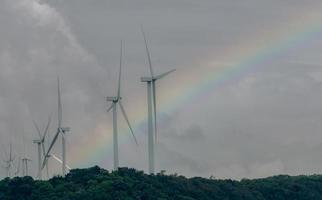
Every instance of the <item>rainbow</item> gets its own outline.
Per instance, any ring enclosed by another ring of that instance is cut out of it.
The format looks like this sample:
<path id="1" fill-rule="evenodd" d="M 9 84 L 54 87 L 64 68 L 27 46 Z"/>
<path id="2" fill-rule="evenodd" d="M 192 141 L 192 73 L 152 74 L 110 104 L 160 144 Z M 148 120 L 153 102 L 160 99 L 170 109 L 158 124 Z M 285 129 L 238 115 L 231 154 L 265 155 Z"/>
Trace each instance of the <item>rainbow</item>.
<path id="1" fill-rule="evenodd" d="M 211 95 L 215 89 L 231 82 L 239 79 L 260 66 L 275 59 L 286 54 L 291 50 L 302 48 L 314 41 L 321 36 L 322 32 L 321 16 L 317 13 L 312 12 L 301 17 L 298 17 L 282 27 L 278 27 L 266 34 L 260 34 L 251 38 L 231 49 L 224 49 L 222 55 L 216 55 L 216 60 L 225 59 L 231 61 L 228 64 L 214 63 L 214 58 L 206 59 L 208 62 L 201 62 L 197 65 L 204 66 L 208 66 L 208 68 L 182 72 L 177 72 L 181 77 L 180 81 L 177 81 L 171 90 L 163 91 L 159 94 L 160 102 L 159 110 L 165 113 L 170 114 L 192 103 L 201 95 Z M 87 137 L 81 145 L 81 150 L 76 150 L 71 153 L 74 160 L 73 165 L 78 166 L 85 166 L 90 165 L 102 159 L 112 152 L 112 136 L 105 134 L 112 128 L 103 120 L 97 123 L 97 127 L 90 139 Z M 134 127 L 136 129 L 146 125 L 146 108 L 138 105 L 128 115 L 135 116 Z M 126 140 L 131 139 L 128 134 L 124 126 L 120 132 L 120 140 Z M 192 73 L 195 79 L 190 78 Z M 196 81 L 196 77 L 199 77 L 199 81 Z"/>

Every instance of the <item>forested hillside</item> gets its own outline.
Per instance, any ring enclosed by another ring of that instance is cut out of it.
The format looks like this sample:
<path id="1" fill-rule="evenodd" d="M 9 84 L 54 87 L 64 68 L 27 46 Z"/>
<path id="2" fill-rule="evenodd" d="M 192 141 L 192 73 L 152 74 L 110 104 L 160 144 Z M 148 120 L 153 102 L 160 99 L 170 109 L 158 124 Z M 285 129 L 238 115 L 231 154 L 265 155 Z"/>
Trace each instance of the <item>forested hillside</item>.
<path id="1" fill-rule="evenodd" d="M 30 177 L 19 177 L 11 179 L 7 178 L 0 182 L 0 199 L 3 200 L 70 200 L 100 200 L 117 199 L 122 200 L 143 199 L 168 199 L 185 200 L 202 199 L 238 200 L 242 199 L 253 200 L 315 200 L 322 199 L 322 176 L 318 175 L 310 176 L 278 176 L 262 179 L 237 181 L 229 180 L 219 180 L 200 178 L 186 178 L 182 176 L 157 174 L 158 175 L 147 175 L 140 171 L 133 169 L 121 168 L 116 172 L 109 172 L 98 167 L 94 167 L 87 169 L 73 169 L 65 178 L 59 177 L 55 177 L 47 181 L 42 181 L 34 180 Z"/>

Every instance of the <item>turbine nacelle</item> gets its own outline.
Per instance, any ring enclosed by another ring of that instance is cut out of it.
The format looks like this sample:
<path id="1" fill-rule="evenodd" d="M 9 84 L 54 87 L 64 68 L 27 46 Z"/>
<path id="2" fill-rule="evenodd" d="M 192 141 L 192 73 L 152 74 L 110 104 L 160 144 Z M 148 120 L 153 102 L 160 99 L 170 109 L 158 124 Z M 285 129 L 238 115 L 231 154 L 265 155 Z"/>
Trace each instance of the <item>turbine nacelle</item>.
<path id="1" fill-rule="evenodd" d="M 33 140 L 33 143 L 40 144 L 42 143 L 42 140 Z"/>
<path id="2" fill-rule="evenodd" d="M 69 127 L 63 127 L 61 128 L 60 128 L 62 132 L 65 132 L 63 133 L 68 132 L 71 130 Z"/>
<path id="3" fill-rule="evenodd" d="M 155 80 L 153 77 L 141 77 L 141 82 L 151 82 Z"/>
<path id="4" fill-rule="evenodd" d="M 146 77 L 141 77 L 141 82 L 152 82 L 162 78 L 175 71 L 177 70 L 175 69 L 171 69 L 173 70 L 170 70 L 166 72 L 156 76 Z"/>
<path id="5" fill-rule="evenodd" d="M 117 102 L 123 98 L 119 97 L 106 97 L 106 101 L 113 102 Z"/>

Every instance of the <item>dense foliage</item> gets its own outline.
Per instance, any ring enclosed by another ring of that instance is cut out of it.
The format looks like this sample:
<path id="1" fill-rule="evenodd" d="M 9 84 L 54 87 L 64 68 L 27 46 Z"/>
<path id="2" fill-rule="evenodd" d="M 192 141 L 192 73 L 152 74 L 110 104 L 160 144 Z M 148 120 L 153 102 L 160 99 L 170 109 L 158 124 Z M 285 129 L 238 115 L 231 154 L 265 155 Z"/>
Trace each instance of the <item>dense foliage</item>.
<path id="1" fill-rule="evenodd" d="M 111 173 L 98 167 L 86 169 L 74 169 L 65 177 L 55 177 L 47 181 L 42 181 L 34 180 L 30 177 L 17 177 L 12 179 L 6 178 L 0 182 L 0 200 L 59 200 L 100 200 L 117 199 L 122 200 L 143 199 L 141 200 L 154 199 L 165 200 L 165 199 L 188 200 L 199 199 L 206 200 L 210 199 L 231 200 L 238 200 L 242 199 L 253 200 L 311 200 L 322 199 L 322 176 L 299 176 L 295 177 L 287 176 L 277 176 L 264 179 L 235 181 L 231 180 L 219 180 L 200 178 L 186 178 L 182 176 L 158 174 L 156 175 L 147 175 L 140 171 L 126 168 L 121 168 L 117 171 Z"/>

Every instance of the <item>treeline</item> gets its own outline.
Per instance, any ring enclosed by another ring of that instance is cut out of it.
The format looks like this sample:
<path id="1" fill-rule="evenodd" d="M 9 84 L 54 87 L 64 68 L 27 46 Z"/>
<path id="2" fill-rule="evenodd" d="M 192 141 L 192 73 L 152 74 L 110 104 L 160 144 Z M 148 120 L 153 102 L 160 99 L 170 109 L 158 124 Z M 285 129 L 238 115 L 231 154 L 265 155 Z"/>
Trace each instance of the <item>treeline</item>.
<path id="1" fill-rule="evenodd" d="M 0 200 L 107 200 L 111 199 L 126 200 L 132 200 L 136 199 L 145 200 L 192 200 L 196 199 L 201 200 L 283 200 L 317 200 L 322 199 L 322 176 L 318 175 L 310 176 L 299 176 L 293 177 L 284 175 L 261 179 L 236 181 L 232 180 L 220 180 L 200 178 L 187 178 L 182 176 L 158 174 L 156 175 L 148 175 L 134 169 L 121 168 L 117 171 L 109 172 L 98 167 L 93 167 L 88 169 L 74 169 L 65 177 L 55 177 L 47 181 L 34 180 L 30 177 L 17 177 L 12 179 L 6 178 L 0 182 Z"/>

